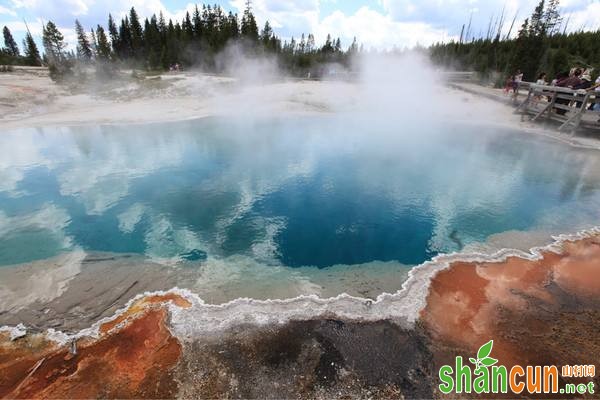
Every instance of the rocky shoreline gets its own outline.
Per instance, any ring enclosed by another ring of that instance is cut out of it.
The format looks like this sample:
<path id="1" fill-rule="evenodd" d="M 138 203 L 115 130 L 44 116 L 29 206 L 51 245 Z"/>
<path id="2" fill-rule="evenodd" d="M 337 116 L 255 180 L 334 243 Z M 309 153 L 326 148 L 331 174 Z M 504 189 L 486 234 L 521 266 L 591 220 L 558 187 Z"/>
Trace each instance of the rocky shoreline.
<path id="1" fill-rule="evenodd" d="M 123 311 L 74 336 L 61 335 L 56 332 L 11 335 L 9 331 L 0 332 L 0 398 L 71 398 L 75 397 L 164 398 L 187 397 L 218 398 L 391 398 L 441 398 L 437 373 L 441 365 L 452 363 L 456 355 L 467 357 L 490 339 L 494 340 L 494 356 L 504 365 L 595 365 L 600 357 L 597 326 L 600 322 L 600 234 L 596 232 L 567 240 L 561 240 L 530 257 L 512 255 L 493 261 L 454 261 L 434 276 L 429 285 L 426 302 L 414 324 L 407 326 L 392 319 L 374 320 L 341 317 L 332 312 L 305 319 L 292 319 L 275 323 L 256 323 L 257 315 L 220 331 L 177 326 L 187 312 L 192 319 L 198 305 L 182 291 L 172 291 L 140 296 Z M 561 384 L 585 382 L 580 378 L 561 378 Z"/>

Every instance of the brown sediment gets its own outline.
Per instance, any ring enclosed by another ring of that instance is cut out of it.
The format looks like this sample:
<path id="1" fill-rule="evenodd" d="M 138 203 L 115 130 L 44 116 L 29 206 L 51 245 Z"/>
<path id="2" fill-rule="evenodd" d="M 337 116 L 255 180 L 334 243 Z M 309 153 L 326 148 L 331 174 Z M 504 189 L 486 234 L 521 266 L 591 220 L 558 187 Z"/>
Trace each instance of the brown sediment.
<path id="1" fill-rule="evenodd" d="M 118 325 L 104 331 L 98 339 L 84 338 L 77 343 L 73 353 L 73 344 L 59 345 L 43 339 L 43 335 L 31 335 L 11 342 L 7 335 L 2 336 L 0 344 L 0 397 L 13 398 L 170 398 L 176 396 L 178 385 L 173 376 L 173 370 L 181 355 L 182 345 L 168 330 L 168 312 L 163 303 L 168 301 L 188 307 L 190 302 L 174 294 L 161 295 L 151 296 L 136 302 L 131 308 L 120 316 Z"/>
<path id="2" fill-rule="evenodd" d="M 192 304 L 186 299 L 176 294 L 170 292 L 162 295 L 152 295 L 140 298 L 134 302 L 122 313 L 113 319 L 101 325 L 99 328 L 100 333 L 103 334 L 108 332 L 117 326 L 138 313 L 146 311 L 151 306 L 156 305 L 160 305 L 167 302 L 171 302 L 181 308 L 189 308 Z"/>
<path id="3" fill-rule="evenodd" d="M 519 365 L 569 365 L 596 364 L 600 356 L 600 271 L 600 241 L 597 235 L 580 240 L 562 243 L 560 254 L 548 251 L 538 260 L 529 260 L 518 257 L 510 257 L 501 262 L 483 262 L 477 263 L 455 262 L 435 276 L 431 283 L 426 306 L 421 313 L 421 319 L 428 334 L 431 338 L 436 368 L 451 361 L 458 354 L 468 357 L 474 355 L 479 347 L 490 340 L 494 340 L 493 356 L 506 366 Z"/>
<path id="4" fill-rule="evenodd" d="M 26 376 L 31 373 L 37 364 L 48 355 L 57 350 L 58 346 L 53 342 L 46 340 L 43 335 L 30 335 L 13 342 L 7 332 L 0 332 L 0 398 L 13 397 L 7 395 L 17 389 Z"/>

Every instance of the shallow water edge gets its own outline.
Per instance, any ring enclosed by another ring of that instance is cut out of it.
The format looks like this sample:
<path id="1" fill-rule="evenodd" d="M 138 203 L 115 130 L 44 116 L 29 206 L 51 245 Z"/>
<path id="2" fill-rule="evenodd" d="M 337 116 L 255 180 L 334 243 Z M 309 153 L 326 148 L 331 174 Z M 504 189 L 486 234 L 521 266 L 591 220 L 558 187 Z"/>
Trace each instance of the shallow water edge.
<path id="1" fill-rule="evenodd" d="M 437 370 L 458 354 L 466 356 L 490 339 L 494 339 L 494 354 L 504 365 L 595 364 L 599 355 L 594 343 L 600 318 L 600 261 L 600 228 L 557 237 L 553 244 L 526 252 L 506 250 L 491 256 L 476 254 L 457 254 L 441 256 L 414 269 L 402 290 L 394 294 L 380 295 L 375 301 L 343 295 L 328 299 L 306 296 L 285 300 L 266 300 L 238 299 L 222 305 L 210 305 L 188 290 L 179 289 L 138 295 L 112 316 L 72 335 L 50 329 L 43 334 L 27 334 L 24 326 L 3 329 L 0 336 L 0 369 L 5 377 L 0 395 L 11 397 L 94 397 L 100 394 L 115 397 L 257 397 L 268 387 L 275 397 L 320 398 L 369 397 L 442 398 L 437 391 Z M 587 340 L 573 340 L 574 334 Z M 565 382 L 579 382 L 575 379 L 565 378 Z"/>
<path id="2" fill-rule="evenodd" d="M 292 320 L 328 317 L 366 321 L 391 320 L 409 329 L 419 318 L 420 312 L 424 309 L 431 282 L 438 273 L 457 263 L 467 263 L 476 266 L 481 263 L 500 264 L 511 258 L 516 258 L 531 261 L 541 261 L 546 253 L 560 254 L 564 245 L 593 239 L 600 235 L 600 226 L 572 234 L 555 235 L 551 244 L 533 247 L 528 251 L 504 248 L 491 254 L 476 252 L 463 252 L 440 255 L 418 266 L 409 269 L 400 289 L 395 292 L 382 292 L 371 298 L 352 295 L 345 292 L 331 297 L 322 297 L 312 294 L 303 294 L 295 297 L 267 299 L 241 297 L 223 302 L 210 302 L 191 290 L 178 287 L 166 290 L 145 291 L 134 296 L 112 314 L 92 322 L 91 326 L 71 334 L 50 328 L 48 332 L 52 338 L 62 344 L 85 336 L 98 337 L 99 327 L 127 312 L 132 305 L 148 297 L 171 295 L 180 296 L 190 302 L 192 313 L 188 310 L 182 311 L 176 306 L 171 308 L 172 323 L 180 329 L 183 336 L 192 333 L 203 333 L 218 332 L 240 324 L 280 324 Z M 7 332 L 22 332 L 25 326 L 20 324 L 6 325 L 0 329 Z M 152 280 L 163 271 L 164 266 L 160 265 L 161 271 L 150 275 Z M 167 270 L 167 276 L 161 284 L 169 281 L 170 277 Z M 110 264 L 107 268 L 111 269 L 116 266 Z M 41 331 L 39 327 L 33 331 Z"/>

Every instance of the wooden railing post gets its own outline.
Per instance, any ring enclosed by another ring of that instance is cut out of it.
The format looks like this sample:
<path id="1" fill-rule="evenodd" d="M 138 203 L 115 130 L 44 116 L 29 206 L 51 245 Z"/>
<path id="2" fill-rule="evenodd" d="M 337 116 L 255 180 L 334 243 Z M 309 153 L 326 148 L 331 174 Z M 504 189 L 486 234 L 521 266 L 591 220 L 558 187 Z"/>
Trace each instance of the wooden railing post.
<path id="1" fill-rule="evenodd" d="M 547 120 L 549 120 L 551 116 L 552 110 L 554 109 L 554 105 L 555 105 L 558 93 L 559 92 L 555 91 L 553 92 L 553 96 L 549 107 L 548 110 Z"/>

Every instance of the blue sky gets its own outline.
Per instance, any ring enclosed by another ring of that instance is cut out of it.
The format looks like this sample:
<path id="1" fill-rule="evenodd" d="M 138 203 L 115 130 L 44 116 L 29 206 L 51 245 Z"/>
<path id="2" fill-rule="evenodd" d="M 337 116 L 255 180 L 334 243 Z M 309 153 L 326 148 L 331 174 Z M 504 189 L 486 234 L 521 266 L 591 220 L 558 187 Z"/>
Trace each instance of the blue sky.
<path id="1" fill-rule="evenodd" d="M 303 33 L 313 32 L 320 42 L 330 33 L 335 37 L 340 37 L 345 45 L 349 44 L 354 36 L 368 48 L 372 47 L 382 49 L 411 47 L 417 44 L 428 45 L 437 41 L 448 40 L 459 35 L 463 23 L 467 23 L 471 14 L 473 15 L 473 34 L 487 31 L 488 21 L 497 17 L 504 7 L 509 22 L 517 14 L 517 26 L 530 14 L 539 0 L 253 0 L 254 10 L 260 25 L 268 19 L 282 38 L 298 37 Z M 162 11 L 168 17 L 179 19 L 195 5 L 190 0 L 0 0 L 0 26 L 7 25 L 20 43 L 25 31 L 23 19 L 27 20 L 34 36 L 40 37 L 42 21 L 53 20 L 61 29 L 70 45 L 75 43 L 73 24 L 77 17 L 88 30 L 98 24 L 106 25 L 108 12 L 119 18 L 133 5 L 143 17 Z M 570 18 L 569 29 L 600 29 L 600 0 L 561 0 L 562 13 Z M 244 8 L 245 0 L 210 0 L 211 4 L 217 3 L 227 10 L 239 12 Z M 505 34 L 508 29 L 508 22 L 505 27 Z"/>

